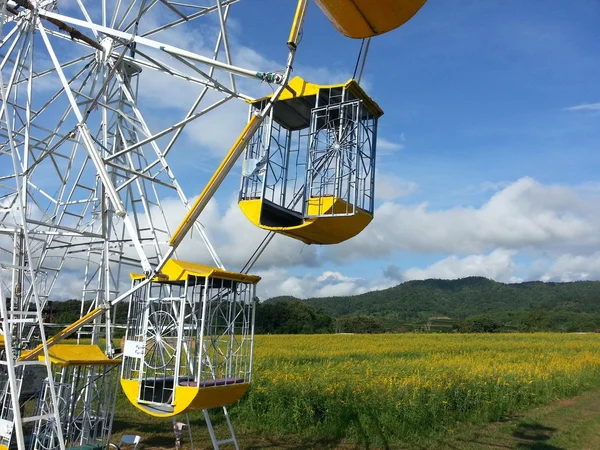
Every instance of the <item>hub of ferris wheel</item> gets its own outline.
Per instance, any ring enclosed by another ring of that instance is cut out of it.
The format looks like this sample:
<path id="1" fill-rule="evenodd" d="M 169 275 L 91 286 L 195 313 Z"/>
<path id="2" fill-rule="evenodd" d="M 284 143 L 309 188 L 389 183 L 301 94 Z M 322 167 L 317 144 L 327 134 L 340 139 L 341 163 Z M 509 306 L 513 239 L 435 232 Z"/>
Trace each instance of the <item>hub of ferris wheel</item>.
<path id="1" fill-rule="evenodd" d="M 169 1 L 113 1 L 0 0 L 0 448 L 25 450 L 105 447 L 111 439 L 115 402 L 120 386 L 133 406 L 154 417 L 173 417 L 202 409 L 215 447 L 219 448 L 207 411 L 235 403 L 251 388 L 257 277 L 247 274 L 275 233 L 318 246 L 346 241 L 361 232 L 373 219 L 377 122 L 384 111 L 359 86 L 360 78 L 333 85 L 318 85 L 291 75 L 309 0 L 298 1 L 286 46 L 285 70 L 276 71 L 235 65 L 226 22 L 239 0 L 214 0 L 206 6 Z M 229 101 L 248 101 L 251 117 L 193 204 L 179 183 L 171 162 L 185 128 L 191 123 L 202 125 L 202 118 Z M 269 233 L 241 272 L 227 270 L 199 222 L 202 212 L 236 162 L 242 159 L 242 175 L 238 205 L 251 223 Z M 339 0 L 314 0 L 342 35 L 367 41 L 404 24 L 422 7 L 426 0 L 366 2 Z M 163 118 L 158 127 L 147 119 L 153 101 L 143 98 L 152 75 L 165 86 L 180 85 L 189 100 L 187 112 Z M 51 299 L 77 288 L 81 302 L 79 320 L 52 329 L 45 316 Z M 213 32 L 209 48 L 182 48 L 172 44 L 169 33 L 182 29 L 193 34 L 197 21 L 204 21 Z M 203 261 L 183 261 L 177 249 L 193 230 L 206 249 Z M 125 301 L 129 310 L 121 352 L 114 347 L 114 306 Z M 175 222 L 163 212 L 162 201 L 169 196 L 178 198 L 187 214 Z M 240 77 L 256 82 L 258 92 L 264 83 L 272 84 L 271 94 L 257 99 L 241 89 Z M 237 443 L 226 411 L 232 442 Z"/>

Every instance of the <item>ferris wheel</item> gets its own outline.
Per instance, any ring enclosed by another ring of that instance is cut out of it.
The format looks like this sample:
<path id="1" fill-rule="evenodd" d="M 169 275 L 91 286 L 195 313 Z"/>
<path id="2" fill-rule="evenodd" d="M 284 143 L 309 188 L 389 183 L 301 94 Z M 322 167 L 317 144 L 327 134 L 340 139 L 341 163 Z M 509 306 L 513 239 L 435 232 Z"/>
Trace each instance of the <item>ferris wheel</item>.
<path id="1" fill-rule="evenodd" d="M 65 426 L 65 367 L 88 367 L 68 372 L 70 385 L 103 386 L 104 391 L 84 398 L 102 398 L 102 417 L 87 419 L 86 431 L 103 439 L 110 435 L 112 386 L 104 378 L 115 373 L 112 346 L 113 306 L 122 300 L 130 303 L 120 383 L 135 406 L 153 415 L 169 417 L 187 410 L 226 406 L 247 391 L 251 378 L 255 286 L 259 278 L 227 271 L 198 219 L 231 168 L 245 151 L 244 162 L 264 160 L 269 168 L 286 166 L 282 185 L 270 185 L 265 172 L 255 171 L 243 175 L 240 206 L 253 223 L 270 232 L 242 272 L 248 272 L 275 232 L 311 243 L 328 244 L 347 239 L 361 231 L 372 218 L 372 188 L 374 169 L 374 123 L 382 112 L 354 82 L 328 87 L 311 85 L 312 94 L 299 94 L 290 75 L 309 0 L 298 0 L 281 68 L 238 66 L 228 24 L 241 0 L 181 1 L 165 0 L 0 0 L 0 296 L 2 363 L 6 370 L 0 372 L 0 447 L 25 449 L 27 438 L 23 424 L 34 421 L 37 436 L 52 428 L 52 439 L 35 441 L 56 449 L 70 446 Z M 250 119 L 237 138 L 231 137 L 231 149 L 193 205 L 181 186 L 171 162 L 186 140 L 185 130 L 228 103 L 241 101 L 251 103 Z M 426 0 L 386 1 L 375 7 L 359 0 L 346 9 L 341 1 L 319 0 L 315 1 L 340 32 L 352 38 L 367 39 L 400 26 L 418 11 Z M 54 294 L 74 279 L 81 296 L 81 318 L 48 338 L 44 324 L 44 310 Z M 303 182 L 293 188 L 288 201 L 274 202 L 265 193 L 287 191 L 292 148 L 273 148 L 274 126 L 314 143 L 295 152 L 307 161 L 294 169 Z M 203 242 L 214 265 L 209 267 L 177 260 L 177 249 L 192 227 Z M 20 416 L 25 397 L 24 379 L 36 375 L 45 402 L 33 419 Z M 177 96 L 178 108 L 156 120 L 156 89 L 164 98 L 172 94 L 175 85 L 187 95 Z M 177 197 L 188 212 L 176 229 L 164 213 L 162 202 L 169 197 Z M 79 347 L 59 346 L 60 340 L 74 334 L 97 348 L 101 337 L 107 338 L 103 357 L 88 348 L 87 358 Z M 328 222 L 320 219 L 340 219 L 357 216 L 346 235 L 325 237 Z M 285 110 L 312 101 L 315 107 L 301 113 L 303 125 L 288 123 Z M 258 100 L 249 95 L 266 82 L 273 94 Z M 77 411 L 88 418 L 86 399 Z M 78 443 L 85 443 L 88 432 L 78 434 Z M 128 272 L 136 272 L 129 287 Z M 354 116 L 338 117 L 352 109 Z"/>

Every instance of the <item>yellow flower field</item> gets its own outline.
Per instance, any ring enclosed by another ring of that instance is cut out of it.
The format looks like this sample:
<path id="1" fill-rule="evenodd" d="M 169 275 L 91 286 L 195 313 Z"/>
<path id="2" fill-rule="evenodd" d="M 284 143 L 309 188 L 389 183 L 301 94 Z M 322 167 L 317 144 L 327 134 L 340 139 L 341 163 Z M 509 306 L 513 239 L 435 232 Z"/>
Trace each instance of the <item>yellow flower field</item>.
<path id="1" fill-rule="evenodd" d="M 459 422 L 481 422 L 497 419 L 509 413 L 569 396 L 600 385 L 600 334 L 530 334 L 451 335 L 447 334 L 257 336 L 255 343 L 254 383 L 250 393 L 231 410 L 237 423 L 253 430 L 281 434 L 290 433 L 314 437 L 342 437 L 373 444 L 386 444 L 405 441 L 452 427 Z"/>

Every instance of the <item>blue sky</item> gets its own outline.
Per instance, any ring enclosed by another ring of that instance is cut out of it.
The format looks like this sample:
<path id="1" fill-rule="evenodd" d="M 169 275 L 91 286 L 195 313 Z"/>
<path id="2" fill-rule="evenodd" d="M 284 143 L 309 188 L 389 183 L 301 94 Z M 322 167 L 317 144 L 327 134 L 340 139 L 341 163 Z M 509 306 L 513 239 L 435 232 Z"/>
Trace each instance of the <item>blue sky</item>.
<path id="1" fill-rule="evenodd" d="M 597 49 L 600 42 L 600 4 L 594 0 L 563 1 L 479 0 L 429 0 L 413 19 L 399 29 L 373 39 L 363 81 L 364 87 L 386 112 L 379 122 L 377 201 L 374 222 L 358 237 L 337 246 L 307 246 L 288 238 L 278 237 L 254 269 L 262 278 L 259 297 L 288 294 L 300 297 L 355 294 L 419 278 L 454 278 L 477 274 L 508 283 L 526 279 L 559 280 L 600 279 L 600 183 L 598 179 L 600 132 L 600 61 Z M 263 71 L 283 69 L 287 55 L 286 42 L 295 6 L 292 0 L 246 0 L 233 5 L 229 23 L 229 37 L 236 64 Z M 192 123 L 168 160 L 188 197 L 196 197 L 246 122 L 247 105 L 231 102 Z M 315 83 L 344 82 L 353 74 L 360 43 L 340 35 L 311 0 L 293 73 Z M 240 173 L 238 164 L 200 219 L 229 270 L 239 270 L 265 233 L 245 221 L 236 204 Z M 154 132 L 181 120 L 200 87 L 155 76 L 148 69 L 141 74 L 139 105 Z M 207 50 L 215 29 L 200 20 L 156 36 L 173 45 L 199 52 Z M 177 256 L 199 262 L 209 262 L 197 236 L 190 237 Z M 184 212 L 177 199 L 163 198 L 163 210 L 175 226 Z M 270 91 L 269 86 L 238 79 L 238 84 L 255 96 Z M 60 3 L 62 12 L 78 11 L 74 1 Z M 96 3 L 87 1 L 92 13 Z M 75 48 L 67 41 L 63 48 Z"/>
<path id="2" fill-rule="evenodd" d="M 600 61 L 598 57 L 600 5 L 593 1 L 429 1 L 406 26 L 372 40 L 364 83 L 369 93 L 386 112 L 380 121 L 379 175 L 390 178 L 389 188 L 397 191 L 378 201 L 380 208 L 387 199 L 387 212 L 376 211 L 375 223 L 360 236 L 335 248 L 308 248 L 284 238 L 275 246 L 279 252 L 307 254 L 265 259 L 256 269 L 265 276 L 265 296 L 289 292 L 304 296 L 355 293 L 413 278 L 482 275 L 504 281 L 527 279 L 572 279 L 599 278 L 597 231 L 597 200 L 600 133 Z M 353 72 L 360 42 L 345 38 L 333 28 L 315 5 L 311 2 L 294 73 L 315 82 L 343 81 Z M 269 61 L 283 61 L 289 22 L 293 11 L 292 2 L 266 1 L 241 3 L 234 16 L 233 42 L 250 48 Z M 229 177 L 217 196 L 220 217 L 226 214 L 239 183 L 237 172 Z M 197 179 L 187 175 L 181 180 L 189 195 L 198 190 Z M 377 251 L 375 232 L 383 242 L 384 251 Z"/>

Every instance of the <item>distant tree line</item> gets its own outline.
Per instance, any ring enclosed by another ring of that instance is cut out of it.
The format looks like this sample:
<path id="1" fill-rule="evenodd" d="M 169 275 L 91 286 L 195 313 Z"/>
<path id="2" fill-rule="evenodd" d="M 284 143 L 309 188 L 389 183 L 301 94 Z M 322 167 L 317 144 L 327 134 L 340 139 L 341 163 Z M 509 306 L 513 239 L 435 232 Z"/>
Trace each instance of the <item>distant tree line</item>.
<path id="1" fill-rule="evenodd" d="M 303 334 L 340 333 L 381 333 L 386 331 L 382 321 L 374 317 L 355 315 L 346 316 L 335 319 L 328 315 L 321 309 L 312 307 L 306 302 L 294 299 L 284 301 L 260 303 L 257 307 L 255 325 L 255 334 Z"/>
<path id="2" fill-rule="evenodd" d="M 325 313 L 321 309 L 315 308 L 303 301 L 296 300 L 276 302 L 262 302 L 257 305 L 255 324 L 255 333 L 260 334 L 319 334 L 340 332 L 345 333 L 380 333 L 386 331 L 382 321 L 374 317 L 362 316 L 349 316 L 335 319 Z M 77 320 L 80 316 L 81 302 L 76 300 L 49 302 L 45 310 L 45 318 L 48 323 L 67 325 Z M 127 303 L 120 303 L 113 311 L 114 323 L 122 325 L 126 324 L 127 316 Z M 115 337 L 123 337 L 124 330 L 116 330 Z M 84 313 L 88 311 L 91 304 L 87 302 L 84 308 Z M 59 329 L 54 327 L 50 332 L 57 330 Z"/>
<path id="3" fill-rule="evenodd" d="M 470 277 L 457 280 L 431 280 L 406 282 L 389 289 L 352 296 L 300 300 L 290 296 L 273 298 L 259 303 L 257 307 L 255 329 L 258 334 L 374 333 L 395 332 L 449 332 L 476 333 L 553 331 L 560 332 L 581 332 L 600 331 L 600 282 L 547 283 L 533 282 L 505 284 L 479 277 Z M 44 312 L 47 321 L 59 324 L 70 324 L 79 318 L 82 304 L 76 300 L 49 302 Z M 113 309 L 114 322 L 122 325 L 126 323 L 128 306 L 124 301 Z M 89 303 L 84 306 L 84 313 L 89 309 Z M 117 334 L 122 336 L 122 329 Z"/>

